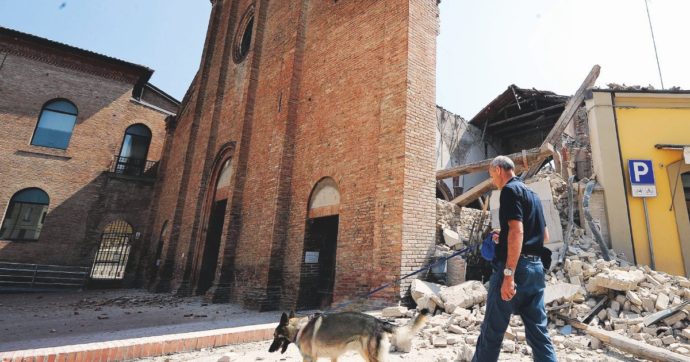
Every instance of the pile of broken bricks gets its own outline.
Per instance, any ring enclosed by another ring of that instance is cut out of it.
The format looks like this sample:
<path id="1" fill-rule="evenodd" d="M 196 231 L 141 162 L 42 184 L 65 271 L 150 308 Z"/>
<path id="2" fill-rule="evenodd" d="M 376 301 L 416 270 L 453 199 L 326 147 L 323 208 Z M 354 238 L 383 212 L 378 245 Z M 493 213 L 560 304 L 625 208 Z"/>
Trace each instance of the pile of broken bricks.
<path id="1" fill-rule="evenodd" d="M 621 352 L 633 357 L 657 360 L 690 360 L 690 286 L 690 279 L 652 270 L 648 267 L 631 265 L 620 254 L 610 261 L 605 261 L 597 243 L 575 225 L 567 247 L 563 265 L 552 265 L 546 276 L 545 304 L 549 317 L 549 330 L 559 355 L 567 360 L 598 360 L 598 356 L 609 351 Z M 462 361 L 471 359 L 484 315 L 488 286 L 478 281 L 468 281 L 458 285 L 447 286 L 416 280 L 411 284 L 410 291 L 418 309 L 426 308 L 437 313 L 420 333 L 423 337 L 425 347 L 432 348 L 449 348 L 455 350 L 455 360 Z M 503 342 L 502 353 L 531 355 L 530 348 L 525 341 L 525 331 L 519 316 L 513 316 Z M 461 240 L 467 238 L 462 233 L 474 220 L 477 211 L 463 213 L 469 220 L 454 220 L 447 216 L 438 220 L 438 228 L 451 227 L 459 232 Z M 561 202 L 564 183 L 558 175 L 546 175 L 552 182 L 554 198 L 560 209 L 565 205 Z M 384 310 L 384 317 L 409 317 L 414 313 L 401 306 Z M 446 203 L 439 203 L 436 214 L 446 214 Z"/>
<path id="2" fill-rule="evenodd" d="M 599 360 L 608 352 L 636 357 L 656 358 L 609 344 L 586 332 L 573 327 L 573 322 L 584 324 L 589 328 L 614 333 L 635 342 L 642 349 L 657 347 L 690 359 L 690 306 L 684 303 L 690 296 L 690 281 L 685 278 L 654 271 L 645 266 L 631 266 L 619 260 L 606 262 L 598 256 L 596 244 L 577 231 L 576 240 L 570 244 L 564 266 L 547 273 L 547 287 L 545 291 L 545 303 L 549 316 L 549 330 L 559 357 L 571 361 Z M 478 281 L 469 281 L 453 286 L 445 286 L 414 279 L 410 291 L 418 309 L 425 308 L 437 312 L 421 332 L 422 348 L 447 348 L 452 355 L 449 360 L 465 361 L 471 359 L 483 320 L 487 295 L 487 286 Z M 525 339 L 525 331 L 520 318 L 513 315 L 503 342 L 502 353 L 525 357 L 532 355 Z M 415 312 L 403 306 L 384 309 L 382 316 L 388 318 L 410 318 Z M 668 358 L 662 356 L 661 360 L 685 360 Z M 582 244 L 588 245 L 587 252 L 582 248 Z"/>

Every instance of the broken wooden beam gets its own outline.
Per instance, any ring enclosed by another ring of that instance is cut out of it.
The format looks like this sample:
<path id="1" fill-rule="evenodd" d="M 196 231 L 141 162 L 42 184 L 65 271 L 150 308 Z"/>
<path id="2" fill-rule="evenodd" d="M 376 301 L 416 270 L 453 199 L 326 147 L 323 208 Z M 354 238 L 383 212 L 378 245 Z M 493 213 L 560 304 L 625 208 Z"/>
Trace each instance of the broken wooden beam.
<path id="1" fill-rule="evenodd" d="M 542 144 L 542 148 L 547 144 L 556 144 L 559 138 L 577 111 L 577 110 L 584 100 L 586 91 L 593 86 L 600 73 L 600 65 L 594 65 L 589 74 L 573 96 L 571 96 L 565 107 L 564 111 L 554 125 Z"/>
<path id="2" fill-rule="evenodd" d="M 436 176 L 437 181 L 453 177 L 472 173 L 482 171 L 488 171 L 488 168 L 493 158 L 471 163 L 437 171 Z M 534 161 L 539 159 L 543 159 L 551 155 L 552 149 L 535 148 L 524 151 L 524 155 L 527 162 L 530 164 Z M 523 152 L 517 152 L 506 156 L 515 162 L 516 166 L 523 163 Z"/>
<path id="3" fill-rule="evenodd" d="M 493 184 L 491 178 L 485 180 L 459 196 L 452 200 L 451 202 L 459 206 L 459 207 L 463 207 L 474 201 L 493 188 Z"/>
<path id="4" fill-rule="evenodd" d="M 652 314 L 645 317 L 643 321 L 645 328 L 657 322 L 662 319 L 664 319 L 678 312 L 690 303 L 690 301 L 685 301 L 682 303 L 677 305 L 660 311 Z"/>
<path id="5" fill-rule="evenodd" d="M 612 346 L 625 352 L 630 353 L 637 357 L 641 357 L 650 359 L 654 361 L 685 362 L 690 362 L 690 358 L 663 348 L 650 345 L 641 341 L 624 336 L 613 331 L 607 331 L 598 327 L 590 326 L 558 313 L 559 318 L 563 319 L 576 328 L 608 345 Z"/>
<path id="6" fill-rule="evenodd" d="M 580 319 L 580 323 L 581 322 L 586 324 L 590 322 L 593 317 L 599 313 L 599 311 L 603 309 L 605 304 L 609 300 L 608 296 L 604 296 L 590 311 L 587 315 Z"/>
<path id="7" fill-rule="evenodd" d="M 552 156 L 554 152 L 554 146 L 550 143 L 546 143 L 541 145 L 541 150 L 545 152 L 541 156 L 541 157 L 532 162 L 529 168 L 523 177 L 522 177 L 524 181 L 534 176 L 541 168 L 543 164 L 549 156 Z"/>

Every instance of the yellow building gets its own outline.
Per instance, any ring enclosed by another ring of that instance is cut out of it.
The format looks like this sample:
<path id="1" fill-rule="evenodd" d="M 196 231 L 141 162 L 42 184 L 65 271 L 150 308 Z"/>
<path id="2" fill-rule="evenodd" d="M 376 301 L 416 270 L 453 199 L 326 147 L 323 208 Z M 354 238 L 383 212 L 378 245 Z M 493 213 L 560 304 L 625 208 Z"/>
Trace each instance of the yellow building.
<path id="1" fill-rule="evenodd" d="M 653 256 L 655 269 L 677 275 L 690 275 L 690 220 L 688 211 L 690 196 L 690 166 L 684 161 L 684 147 L 690 153 L 690 91 L 630 91 L 594 90 L 586 103 L 588 113 L 594 172 L 598 182 L 604 189 L 607 219 L 610 233 L 610 244 L 616 252 L 624 252 L 628 260 L 649 266 Z M 646 198 L 648 218 L 645 217 L 643 198 L 633 196 L 632 188 L 645 180 L 639 176 L 646 171 L 646 165 L 636 164 L 633 168 L 633 185 L 631 181 L 629 164 L 631 160 L 648 160 L 653 172 L 656 196 Z"/>

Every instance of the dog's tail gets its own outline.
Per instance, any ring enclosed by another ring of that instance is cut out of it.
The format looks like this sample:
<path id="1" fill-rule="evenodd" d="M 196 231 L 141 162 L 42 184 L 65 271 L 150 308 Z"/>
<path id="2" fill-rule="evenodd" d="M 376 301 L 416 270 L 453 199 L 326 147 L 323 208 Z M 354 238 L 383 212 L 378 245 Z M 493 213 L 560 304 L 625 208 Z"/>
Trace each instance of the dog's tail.
<path id="1" fill-rule="evenodd" d="M 429 309 L 422 309 L 418 315 L 409 323 L 407 325 L 396 328 L 393 332 L 392 344 L 395 346 L 397 350 L 408 352 L 411 350 L 411 343 L 412 339 L 426 324 L 429 313 Z"/>

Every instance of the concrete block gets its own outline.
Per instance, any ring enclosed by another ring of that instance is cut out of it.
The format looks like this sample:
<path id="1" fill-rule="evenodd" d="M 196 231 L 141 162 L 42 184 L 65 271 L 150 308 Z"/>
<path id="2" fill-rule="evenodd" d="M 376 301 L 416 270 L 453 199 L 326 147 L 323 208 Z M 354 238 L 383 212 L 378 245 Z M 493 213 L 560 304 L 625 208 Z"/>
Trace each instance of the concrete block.
<path id="1" fill-rule="evenodd" d="M 625 292 L 629 290 L 633 290 L 637 289 L 638 284 L 644 280 L 645 280 L 645 274 L 640 270 L 629 271 L 617 270 L 609 270 L 609 271 L 598 274 L 589 280 L 596 286 Z"/>
<path id="2" fill-rule="evenodd" d="M 440 291 L 439 295 L 445 306 L 446 313 L 453 313 L 456 308 L 468 308 L 485 301 L 487 297 L 488 292 L 482 283 L 478 281 L 467 281 L 467 282 L 454 286 L 446 288 Z"/>
<path id="3" fill-rule="evenodd" d="M 664 293 L 660 293 L 657 297 L 655 304 L 656 311 L 657 310 L 663 310 L 667 308 L 668 308 L 670 300 L 668 296 Z"/>
<path id="4" fill-rule="evenodd" d="M 548 304 L 554 301 L 571 301 L 584 302 L 586 293 L 580 285 L 565 283 L 559 283 L 557 284 L 549 285 L 545 288 L 544 295 L 544 303 Z"/>

